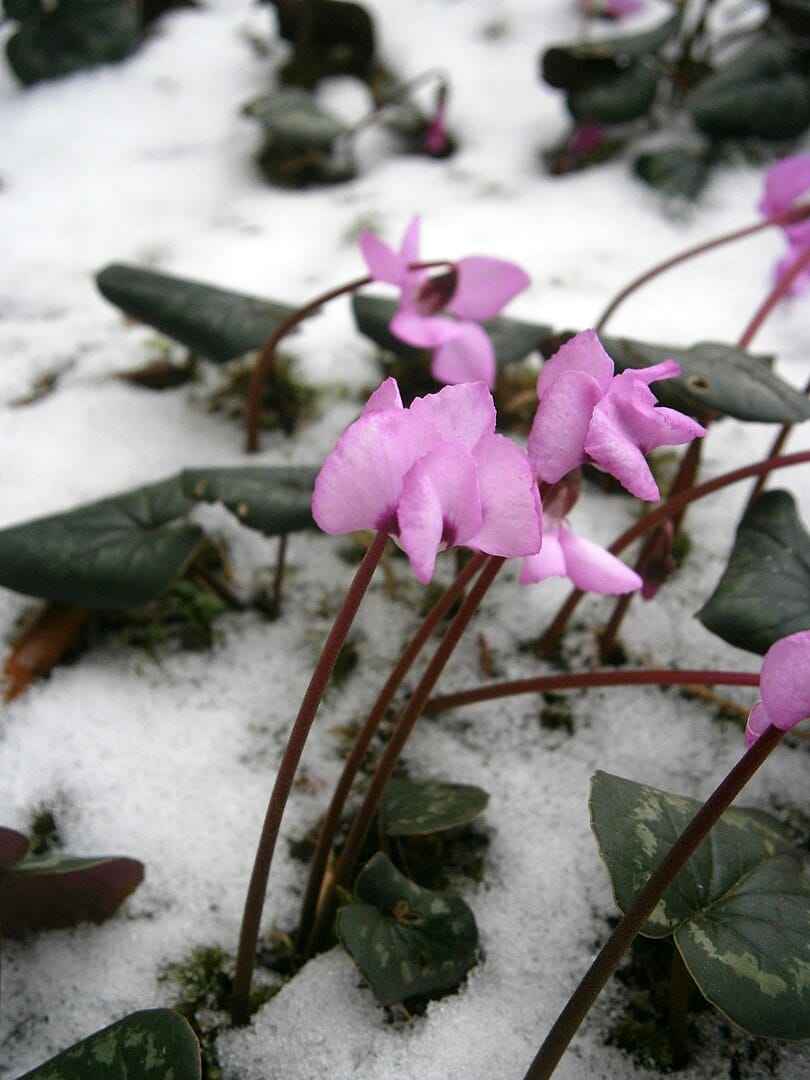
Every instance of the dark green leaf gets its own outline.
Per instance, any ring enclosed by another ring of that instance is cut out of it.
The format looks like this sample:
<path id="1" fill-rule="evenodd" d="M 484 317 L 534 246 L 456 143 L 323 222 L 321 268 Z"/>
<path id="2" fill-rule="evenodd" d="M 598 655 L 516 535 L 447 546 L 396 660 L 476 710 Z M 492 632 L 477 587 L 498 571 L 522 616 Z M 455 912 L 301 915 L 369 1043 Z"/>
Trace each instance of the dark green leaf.
<path id="1" fill-rule="evenodd" d="M 697 198 L 704 188 L 709 177 L 711 161 L 710 157 L 705 151 L 683 146 L 672 146 L 658 150 L 641 154 L 635 159 L 634 172 L 646 183 L 672 197 L 693 201 Z"/>
<path id="2" fill-rule="evenodd" d="M 567 107 L 572 116 L 578 123 L 591 122 L 608 125 L 626 123 L 644 116 L 650 109 L 655 99 L 658 83 L 658 72 L 644 60 L 632 62 L 625 67 L 616 67 L 613 71 L 598 70 L 591 72 L 583 72 L 567 95 Z"/>
<path id="3" fill-rule="evenodd" d="M 156 597 L 182 572 L 202 539 L 202 530 L 194 524 L 171 524 L 191 510 L 195 504 L 184 496 L 177 477 L 57 514 L 0 530 L 0 585 L 19 592 L 67 604 L 97 609 L 118 609 L 142 606 Z"/>
<path id="4" fill-rule="evenodd" d="M 380 812 L 383 832 L 389 836 L 407 836 L 428 834 L 454 828 L 469 823 L 483 812 L 487 805 L 489 796 L 486 792 L 476 786 L 437 782 L 416 782 L 406 779 L 392 779 L 387 782 L 381 801 Z"/>
<path id="5" fill-rule="evenodd" d="M 267 467 L 242 467 L 198 470 L 185 470 L 181 475 L 182 490 L 188 497 L 213 502 L 221 502 L 247 526 L 270 536 L 284 534 L 309 527 L 312 523 L 311 504 L 314 481 L 319 469 L 313 466 L 271 466 Z"/>
<path id="6" fill-rule="evenodd" d="M 29 5 L 13 4 L 8 14 L 23 21 L 19 31 L 8 40 L 6 47 L 9 62 L 16 76 L 25 84 L 58 77 L 99 64 L 120 61 L 132 53 L 139 42 L 140 30 L 136 4 L 131 0 L 61 0 L 57 3 Z"/>
<path id="7" fill-rule="evenodd" d="M 16 937 L 27 931 L 68 927 L 83 921 L 102 922 L 113 915 L 127 896 L 142 882 L 144 866 L 136 860 L 124 857 L 76 857 L 50 853 L 42 855 L 27 855 L 0 874 L 0 926 L 5 936 Z"/>
<path id="8" fill-rule="evenodd" d="M 616 61 L 622 62 L 631 59 L 640 58 L 655 52 L 670 40 L 678 30 L 681 15 L 676 12 L 655 27 L 637 34 L 620 36 L 570 45 L 551 46 L 544 52 L 541 63 L 542 75 L 546 82 L 557 88 L 570 89 L 578 84 L 583 73 L 597 62 L 610 62 L 602 71 L 616 70 Z"/>
<path id="9" fill-rule="evenodd" d="M 153 327 L 189 348 L 194 353 L 217 362 L 225 362 L 262 346 L 295 309 L 279 303 L 221 289 L 195 281 L 175 277 L 123 264 L 110 264 L 97 274 L 96 283 L 103 296 L 130 316 Z"/>
<path id="10" fill-rule="evenodd" d="M 810 35 L 810 0 L 770 0 L 771 15 L 790 32 L 806 38 Z"/>
<path id="11" fill-rule="evenodd" d="M 296 88 L 280 88 L 249 103 L 243 109 L 243 113 L 259 121 L 268 140 L 286 146 L 325 152 L 331 150 L 336 139 L 350 130 L 343 123 L 321 108 L 311 94 L 304 90 Z"/>
<path id="12" fill-rule="evenodd" d="M 18 1080 L 199 1080 L 201 1073 L 199 1045 L 188 1023 L 177 1014 L 167 1009 L 154 1009 L 136 1012 L 83 1040 L 23 1076 Z"/>
<path id="13" fill-rule="evenodd" d="M 394 336 L 388 328 L 391 320 L 397 309 L 397 301 L 355 293 L 352 299 L 352 310 L 358 329 L 382 348 L 407 360 L 424 355 L 424 350 L 409 345 Z M 497 317 L 482 324 L 490 338 L 499 364 L 507 364 L 521 360 L 538 347 L 551 333 L 551 326 L 529 323 L 505 317 Z"/>
<path id="14" fill-rule="evenodd" d="M 810 628 L 810 537 L 798 515 L 793 497 L 784 490 L 761 492 L 740 522 L 728 565 L 714 592 L 697 616 L 705 627 L 731 644 L 763 655 L 774 642 L 787 635 Z"/>
<path id="15" fill-rule="evenodd" d="M 280 72 L 282 82 L 312 88 L 324 77 L 346 74 L 369 80 L 372 76 L 375 47 L 374 27 L 370 15 L 361 5 L 343 0 L 312 0 L 304 7 L 296 0 L 271 0 L 276 10 L 278 30 L 281 37 L 293 45 L 293 56 L 285 62 Z"/>
<path id="16" fill-rule="evenodd" d="M 477 929 L 472 911 L 459 897 L 423 889 L 400 874 L 384 854 L 378 853 L 363 867 L 355 886 L 357 900 L 341 908 L 337 917 L 337 933 L 381 1004 L 391 1005 L 417 995 L 425 995 L 448 990 L 456 986 L 474 962 L 477 943 Z"/>
<path id="17" fill-rule="evenodd" d="M 755 1034 L 786 1039 L 810 1038 L 810 933 L 810 881 L 803 872 L 801 860 L 781 824 L 762 811 L 728 810 L 696 851 L 641 931 L 648 937 L 664 937 L 671 934 L 701 992 L 736 1023 Z M 700 806 L 700 802 L 599 772 L 593 776 L 590 805 L 592 824 L 618 906 L 624 911 Z"/>
<path id="18" fill-rule="evenodd" d="M 752 136 L 775 139 L 792 138 L 802 133 L 810 123 L 810 82 L 797 54 L 777 38 L 766 38 L 742 50 L 724 68 L 703 80 L 686 99 L 686 105 L 697 127 L 711 136 Z"/>
<path id="19" fill-rule="evenodd" d="M 30 846 L 30 842 L 25 835 L 6 827 L 0 827 L 0 872 L 23 858 Z"/>
<path id="20" fill-rule="evenodd" d="M 776 423 L 792 423 L 810 418 L 810 399 L 779 378 L 770 369 L 771 358 L 747 353 L 736 347 L 713 342 L 701 342 L 689 347 L 682 347 L 652 344 L 626 338 L 614 338 L 600 335 L 600 339 L 619 371 L 650 366 L 671 357 L 681 366 L 680 378 L 653 383 L 653 391 L 664 405 L 689 411 L 706 409 L 743 420 Z"/>

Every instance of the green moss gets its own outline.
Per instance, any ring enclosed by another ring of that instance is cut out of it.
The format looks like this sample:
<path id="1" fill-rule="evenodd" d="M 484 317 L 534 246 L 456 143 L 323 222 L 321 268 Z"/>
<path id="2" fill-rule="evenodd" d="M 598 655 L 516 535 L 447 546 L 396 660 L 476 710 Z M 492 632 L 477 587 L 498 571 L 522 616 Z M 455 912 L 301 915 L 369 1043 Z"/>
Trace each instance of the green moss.
<path id="1" fill-rule="evenodd" d="M 265 379 L 262 389 L 259 423 L 261 427 L 268 429 L 280 428 L 287 434 L 292 434 L 301 421 L 313 415 L 316 410 L 319 395 L 316 389 L 300 381 L 295 375 L 293 358 L 288 354 L 280 352 L 276 354 L 275 372 L 272 379 Z M 255 364 L 255 357 L 251 355 L 222 365 L 223 379 L 221 385 L 204 401 L 208 411 L 243 422 L 247 395 Z"/>

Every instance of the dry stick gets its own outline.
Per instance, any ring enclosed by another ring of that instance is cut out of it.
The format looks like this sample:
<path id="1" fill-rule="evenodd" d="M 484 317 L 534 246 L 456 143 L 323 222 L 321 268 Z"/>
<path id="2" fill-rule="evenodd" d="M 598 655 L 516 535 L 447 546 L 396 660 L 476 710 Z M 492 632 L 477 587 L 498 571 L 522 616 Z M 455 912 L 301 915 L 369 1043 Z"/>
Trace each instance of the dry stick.
<path id="1" fill-rule="evenodd" d="M 340 651 L 387 543 L 387 534 L 377 531 L 362 560 L 326 640 L 290 733 L 271 794 L 259 842 L 246 898 L 235 969 L 231 1007 L 232 1022 L 237 1026 L 249 1021 L 249 993 L 268 878 L 282 817 L 306 740 Z"/>
<path id="2" fill-rule="evenodd" d="M 495 699 L 523 694 L 602 687 L 644 685 L 676 685 L 680 686 L 721 685 L 759 686 L 759 673 L 702 670 L 640 669 L 632 670 L 569 673 L 502 681 L 432 698 L 425 704 L 424 713 L 433 713 Z"/>
<path id="3" fill-rule="evenodd" d="M 485 565 L 437 648 L 410 700 L 398 719 L 365 794 L 336 867 L 333 879 L 325 892 L 307 950 L 314 951 L 327 933 L 334 915 L 336 891 L 339 886 L 347 886 L 353 869 L 368 832 L 385 786 L 391 776 L 406 743 L 435 685 L 467 626 L 505 560 L 499 556 L 489 556 Z"/>
<path id="4" fill-rule="evenodd" d="M 688 249 L 659 264 L 641 275 L 629 284 L 612 300 L 593 328 L 599 333 L 621 304 L 636 290 L 659 275 L 690 259 L 723 245 L 755 234 L 767 228 L 801 221 L 810 215 L 810 205 L 799 205 L 791 208 L 755 224 L 726 234 Z"/>
<path id="5" fill-rule="evenodd" d="M 258 450 L 258 433 L 261 408 L 261 393 L 265 378 L 273 376 L 275 369 L 275 354 L 279 343 L 299 322 L 318 311 L 324 304 L 343 295 L 354 292 L 376 280 L 371 276 L 364 276 L 325 292 L 292 313 L 284 319 L 262 348 L 255 361 L 247 393 L 245 414 L 246 436 L 246 452 L 253 453 Z M 410 264 L 408 269 L 429 269 L 442 266 L 452 265 L 447 259 Z M 284 403 L 280 401 L 280 411 L 284 412 Z"/>
<path id="6" fill-rule="evenodd" d="M 780 468 L 810 462 L 810 452 L 800 452 L 794 454 L 771 458 L 727 473 L 682 492 L 663 503 L 640 519 L 620 536 L 607 550 L 615 556 L 648 530 L 678 513 L 688 504 L 727 486 L 750 477 L 763 475 Z M 535 650 L 539 657 L 546 655 L 554 648 L 557 640 L 584 593 L 579 590 L 573 590 L 560 609 Z"/>
<path id="7" fill-rule="evenodd" d="M 302 908 L 296 939 L 298 949 L 306 958 L 309 954 L 307 948 L 317 910 L 325 870 L 346 801 L 366 753 L 395 694 L 418 655 L 435 630 L 437 625 L 485 562 L 487 557 L 478 552 L 465 566 L 433 607 L 412 638 L 386 681 L 355 740 L 333 793 L 332 798 L 319 831 L 317 845 L 310 864 L 309 877 Z"/>
<path id="8" fill-rule="evenodd" d="M 737 763 L 694 816 L 630 905 L 560 1014 L 526 1074 L 525 1080 L 548 1080 L 566 1049 L 603 987 L 618 965 L 623 955 L 703 839 L 786 733 L 770 725 Z"/>

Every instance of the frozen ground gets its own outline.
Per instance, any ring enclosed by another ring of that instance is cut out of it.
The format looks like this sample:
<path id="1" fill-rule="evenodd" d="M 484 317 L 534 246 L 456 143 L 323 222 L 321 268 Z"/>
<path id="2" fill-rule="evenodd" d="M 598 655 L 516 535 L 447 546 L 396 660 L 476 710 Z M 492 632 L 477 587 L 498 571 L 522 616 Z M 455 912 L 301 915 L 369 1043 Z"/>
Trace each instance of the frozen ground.
<path id="1" fill-rule="evenodd" d="M 354 237 L 367 221 L 393 242 L 413 213 L 423 214 L 424 257 L 498 254 L 525 265 L 534 281 L 509 312 L 564 327 L 589 326 L 619 287 L 653 263 L 685 246 L 754 220 L 763 171 L 752 164 L 718 174 L 697 210 L 672 215 L 618 163 L 557 181 L 538 168 L 538 149 L 559 137 L 566 123 L 561 98 L 536 81 L 538 51 L 577 29 L 569 0 L 388 0 L 374 4 L 383 55 L 407 76 L 441 65 L 452 77 L 451 121 L 463 149 L 446 163 L 394 156 L 381 136 L 366 136 L 359 179 L 342 186 L 291 194 L 267 186 L 252 163 L 259 132 L 238 108 L 270 85 L 273 62 L 249 45 L 250 34 L 272 40 L 270 12 L 243 0 L 209 0 L 200 10 L 166 16 L 138 54 L 123 64 L 22 91 L 0 64 L 0 219 L 4 256 L 0 265 L 0 524 L 10 524 L 167 476 L 182 467 L 244 463 L 240 428 L 203 411 L 186 388 L 155 395 L 110 378 L 144 361 L 150 332 L 128 327 L 94 289 L 92 274 L 109 261 L 132 262 L 295 303 L 363 272 Z M 146 880 L 118 917 L 103 926 L 51 933 L 4 946 L 0 1076 L 11 1078 L 123 1014 L 173 1000 L 158 971 L 203 944 L 235 949 L 244 890 L 275 765 L 323 635 L 350 573 L 331 537 L 295 536 L 285 616 L 271 624 L 252 614 L 225 616 L 212 654 L 163 653 L 155 663 L 140 652 L 110 643 L 61 669 L 5 710 L 0 725 L 1 824 L 25 830 L 34 807 L 55 806 L 67 851 L 129 854 L 146 863 Z M 705 704 L 649 688 L 571 695 L 575 734 L 542 730 L 534 697 L 478 706 L 423 722 L 407 752 L 412 774 L 479 784 L 492 794 L 484 822 L 490 836 L 484 883 L 464 890 L 478 920 L 484 957 L 459 993 L 435 1004 L 416 1022 L 390 1025 L 340 949 L 315 959 L 244 1029 L 220 1040 L 229 1080 L 431 1080 L 519 1078 L 604 932 L 615 905 L 587 823 L 588 778 L 596 767 L 693 796 L 704 796 L 743 750 L 739 728 L 715 722 Z M 763 234 L 671 273 L 635 296 L 617 314 L 610 329 L 662 341 L 736 340 L 768 288 L 781 237 Z M 693 549 L 687 566 L 653 604 L 635 604 L 623 630 L 623 643 L 637 662 L 757 670 L 757 658 L 714 639 L 693 617 L 719 577 L 746 492 L 735 489 L 706 501 L 692 519 Z M 284 832 L 295 838 L 317 819 L 339 767 L 334 727 L 358 718 L 416 620 L 412 606 L 385 602 L 378 583 L 357 619 L 362 663 L 343 688 L 328 698 L 303 760 L 311 784 L 295 789 Z M 356 392 L 379 377 L 372 346 L 357 334 L 342 301 L 306 327 L 291 346 L 304 379 L 347 389 L 293 439 L 265 434 L 258 463 L 319 462 L 357 409 Z M 441 685 L 448 689 L 480 682 L 475 632 L 485 632 L 500 677 L 518 677 L 543 670 L 518 646 L 541 631 L 567 589 L 561 582 L 524 590 L 507 568 Z M 561 1078 L 636 1076 L 640 1070 L 603 1040 L 620 995 L 607 991 L 558 1071 Z M 758 336 L 756 347 L 777 352 L 779 372 L 798 386 L 807 378 L 807 300 L 781 306 Z M 764 808 L 807 800 L 807 753 L 784 747 L 752 783 L 745 801 Z M 713 427 L 704 450 L 704 477 L 756 459 L 773 435 L 769 429 L 727 420 Z M 265 929 L 293 925 L 304 871 L 281 843 L 265 910 Z M 206 517 L 229 541 L 244 579 L 273 562 L 275 546 L 211 507 Z M 574 516 L 580 530 L 605 543 L 631 521 L 632 503 L 586 493 Z M 707 1046 L 684 1075 L 692 1080 L 729 1076 L 727 1038 L 707 1013 Z M 574 660 L 585 663 L 608 602 L 592 599 L 581 608 Z M 43 372 L 65 368 L 56 392 L 27 408 L 7 408 Z M 350 119 L 368 106 L 357 86 L 336 81 L 323 97 Z M 1 591 L 0 630 L 7 642 L 31 600 Z M 796 1045 L 782 1050 L 778 1075 L 795 1080 L 810 1074 L 810 1052 Z M 779 476 L 810 514 L 807 474 L 794 469 Z M 448 582 L 453 564 L 445 558 L 437 573 Z"/>

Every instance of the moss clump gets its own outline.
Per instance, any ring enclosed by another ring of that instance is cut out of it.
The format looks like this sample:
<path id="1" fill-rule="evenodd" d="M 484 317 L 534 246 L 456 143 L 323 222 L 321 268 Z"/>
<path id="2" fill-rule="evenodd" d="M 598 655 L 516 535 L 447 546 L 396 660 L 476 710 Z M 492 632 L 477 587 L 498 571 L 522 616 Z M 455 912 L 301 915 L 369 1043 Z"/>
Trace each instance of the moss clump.
<path id="1" fill-rule="evenodd" d="M 43 804 L 36 808 L 31 814 L 28 832 L 30 843 L 29 853 L 33 855 L 42 855 L 60 847 L 62 842 L 54 811 Z"/>

